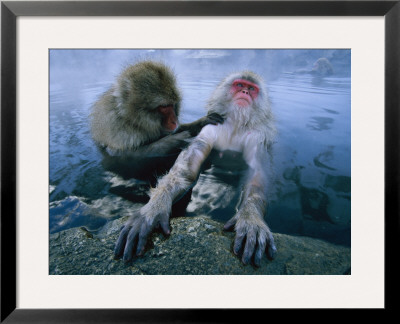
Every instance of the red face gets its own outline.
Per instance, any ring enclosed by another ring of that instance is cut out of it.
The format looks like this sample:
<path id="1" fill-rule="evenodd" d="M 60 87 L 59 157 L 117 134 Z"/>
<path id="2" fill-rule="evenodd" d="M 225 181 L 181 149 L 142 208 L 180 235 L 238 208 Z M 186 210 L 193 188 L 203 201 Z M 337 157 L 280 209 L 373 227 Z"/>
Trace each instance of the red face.
<path id="1" fill-rule="evenodd" d="M 233 81 L 230 91 L 236 104 L 242 107 L 246 107 L 252 104 L 253 100 L 258 96 L 259 91 L 259 87 L 255 84 L 247 80 L 241 79 L 237 79 Z"/>
<path id="2" fill-rule="evenodd" d="M 162 126 L 165 130 L 170 131 L 174 131 L 178 126 L 178 120 L 174 110 L 174 107 L 171 105 L 167 105 L 163 106 L 160 106 L 156 109 L 161 113 L 162 117 Z"/>

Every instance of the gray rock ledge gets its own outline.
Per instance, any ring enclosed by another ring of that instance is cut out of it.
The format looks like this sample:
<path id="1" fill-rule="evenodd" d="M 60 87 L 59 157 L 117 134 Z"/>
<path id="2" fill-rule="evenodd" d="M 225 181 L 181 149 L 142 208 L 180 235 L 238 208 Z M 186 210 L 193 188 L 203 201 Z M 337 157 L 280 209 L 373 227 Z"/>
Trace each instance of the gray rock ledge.
<path id="1" fill-rule="evenodd" d="M 126 265 L 122 260 L 115 260 L 113 254 L 114 245 L 119 234 L 120 229 L 126 218 L 119 219 L 109 222 L 98 233 L 91 233 L 83 228 L 74 228 L 50 235 L 49 274 L 54 275 L 269 275 L 337 275 L 350 274 L 351 263 L 350 248 L 334 245 L 317 239 L 273 233 L 278 251 L 275 259 L 271 261 L 264 257 L 259 268 L 242 264 L 239 258 L 232 253 L 232 244 L 234 237 L 234 233 L 223 231 L 221 223 L 212 220 L 206 216 L 196 217 L 183 217 L 171 219 L 171 234 L 167 239 L 160 233 L 154 233 L 149 243 L 149 247 L 144 256 Z"/>

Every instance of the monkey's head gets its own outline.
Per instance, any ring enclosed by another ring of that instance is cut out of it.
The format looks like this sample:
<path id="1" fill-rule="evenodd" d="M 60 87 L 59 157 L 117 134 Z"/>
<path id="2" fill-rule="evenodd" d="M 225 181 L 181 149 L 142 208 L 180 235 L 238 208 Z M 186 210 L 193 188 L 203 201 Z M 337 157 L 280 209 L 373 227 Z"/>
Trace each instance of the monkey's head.
<path id="1" fill-rule="evenodd" d="M 157 128 L 166 132 L 173 132 L 178 126 L 178 118 L 180 110 L 181 96 L 177 87 L 175 77 L 172 71 L 162 63 L 150 61 L 142 61 L 125 69 L 118 79 L 114 89 L 114 95 L 117 105 L 118 112 L 122 117 L 127 119 L 137 127 L 144 125 L 151 129 Z"/>
<path id="2" fill-rule="evenodd" d="M 331 64 L 328 59 L 324 58 L 319 58 L 314 64 L 311 72 L 314 74 L 322 76 L 328 76 L 332 74 L 333 74 L 333 68 Z"/>
<path id="3" fill-rule="evenodd" d="M 238 73 L 233 73 L 223 80 L 216 89 L 208 103 L 208 108 L 209 112 L 215 112 L 227 118 L 230 116 L 244 125 L 249 123 L 254 124 L 259 121 L 271 118 L 271 114 L 268 95 L 262 78 L 253 72 L 249 71 L 245 71 Z"/>

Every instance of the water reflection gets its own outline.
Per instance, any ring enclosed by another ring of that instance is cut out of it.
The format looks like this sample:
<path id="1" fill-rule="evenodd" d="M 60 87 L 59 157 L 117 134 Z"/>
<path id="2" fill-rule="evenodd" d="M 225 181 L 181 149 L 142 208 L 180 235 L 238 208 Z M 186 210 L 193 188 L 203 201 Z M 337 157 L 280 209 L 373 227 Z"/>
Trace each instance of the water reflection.
<path id="1" fill-rule="evenodd" d="M 334 120 L 333 118 L 326 117 L 322 117 L 314 116 L 316 117 L 311 117 L 311 119 L 309 123 L 308 122 L 307 127 L 313 130 L 321 131 L 325 130 L 329 130 L 331 128 L 331 124 L 333 124 Z"/>

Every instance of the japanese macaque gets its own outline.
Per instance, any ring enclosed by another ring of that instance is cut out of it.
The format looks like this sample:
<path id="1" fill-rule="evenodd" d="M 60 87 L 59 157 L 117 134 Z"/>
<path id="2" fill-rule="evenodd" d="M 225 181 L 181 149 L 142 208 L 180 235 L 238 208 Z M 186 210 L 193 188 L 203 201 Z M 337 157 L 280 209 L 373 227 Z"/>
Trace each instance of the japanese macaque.
<path id="1" fill-rule="evenodd" d="M 181 96 L 176 84 L 175 76 L 171 70 L 162 63 L 150 61 L 142 61 L 125 69 L 119 76 L 116 82 L 93 106 L 91 117 L 91 129 L 92 137 L 102 150 L 103 156 L 103 164 L 106 169 L 120 173 L 126 178 L 134 177 L 142 175 L 145 168 L 150 173 L 156 168 L 159 163 L 165 164 L 164 157 L 174 155 L 171 165 L 161 172 L 167 171 L 174 162 L 178 154 L 188 143 L 188 139 L 196 136 L 205 125 L 223 122 L 221 116 L 212 113 L 189 124 L 179 125 L 178 119 L 181 106 Z"/>
<path id="2" fill-rule="evenodd" d="M 142 255 L 145 251 L 145 246 L 149 235 L 154 228 L 159 226 L 166 235 L 170 235 L 169 219 L 172 205 L 192 187 L 197 179 L 203 163 L 213 150 L 218 150 L 222 155 L 226 151 L 233 151 L 240 152 L 248 167 L 237 212 L 224 226 L 225 230 L 235 229 L 236 233 L 233 248 L 234 253 L 241 256 L 241 260 L 245 264 L 253 263 L 258 267 L 265 252 L 272 259 L 276 252 L 273 236 L 264 219 L 266 209 L 267 171 L 269 158 L 268 153 L 276 132 L 270 107 L 268 95 L 261 77 L 250 71 L 245 71 L 230 75 L 219 84 L 208 103 L 208 112 L 224 116 L 225 120 L 223 124 L 205 126 L 187 148 L 181 152 L 170 172 L 159 180 L 156 188 L 152 189 L 149 202 L 127 221 L 121 232 L 115 248 L 115 254 L 117 258 L 122 256 L 125 262 L 130 261 L 133 257 Z"/>
<path id="3" fill-rule="evenodd" d="M 314 63 L 311 69 L 302 69 L 295 72 L 297 74 L 310 74 L 314 76 L 319 77 L 329 76 L 333 74 L 334 73 L 333 68 L 330 62 L 327 58 L 318 58 Z"/>
<path id="4" fill-rule="evenodd" d="M 333 74 L 333 68 L 331 64 L 327 58 L 319 58 L 314 64 L 312 69 L 310 73 L 315 75 L 322 76 L 328 76 Z"/>

